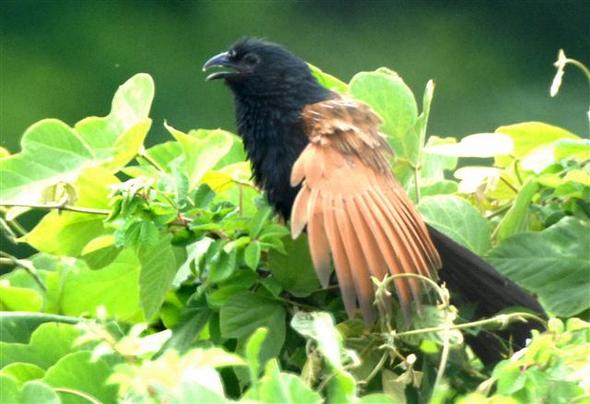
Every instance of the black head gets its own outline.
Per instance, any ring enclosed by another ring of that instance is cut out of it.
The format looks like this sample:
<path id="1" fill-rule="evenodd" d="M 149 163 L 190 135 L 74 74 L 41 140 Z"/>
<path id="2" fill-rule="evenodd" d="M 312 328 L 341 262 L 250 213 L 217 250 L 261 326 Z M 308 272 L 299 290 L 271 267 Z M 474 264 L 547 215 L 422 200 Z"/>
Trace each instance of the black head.
<path id="1" fill-rule="evenodd" d="M 310 90 L 317 91 L 322 89 L 313 76 L 307 64 L 302 60 L 281 46 L 277 44 L 263 40 L 251 38 L 246 38 L 238 41 L 230 47 L 228 51 L 218 54 L 207 61 L 203 67 L 203 71 L 213 67 L 223 67 L 223 71 L 215 72 L 207 76 L 207 80 L 224 79 L 237 96 L 258 97 L 289 96 L 295 94 L 307 94 Z"/>

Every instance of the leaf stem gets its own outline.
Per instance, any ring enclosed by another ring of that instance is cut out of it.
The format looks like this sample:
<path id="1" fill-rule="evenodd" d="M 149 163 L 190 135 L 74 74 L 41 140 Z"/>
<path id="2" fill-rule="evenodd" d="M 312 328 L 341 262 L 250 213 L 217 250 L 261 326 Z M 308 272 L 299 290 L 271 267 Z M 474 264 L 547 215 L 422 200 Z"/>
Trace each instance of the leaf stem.
<path id="1" fill-rule="evenodd" d="M 140 157 L 143 159 L 157 170 L 160 172 L 165 173 L 165 170 L 160 166 L 158 162 L 149 155 L 143 147 L 142 147 L 140 151 L 139 152 L 138 157 Z"/>
<path id="2" fill-rule="evenodd" d="M 55 209 L 59 210 L 76 212 L 79 213 L 83 213 L 101 215 L 109 215 L 111 211 L 104 209 L 100 209 L 67 205 L 59 203 L 60 204 L 0 204 L 0 206 L 11 207 L 25 207 L 35 209 L 46 209 L 51 210 Z"/>
<path id="3" fill-rule="evenodd" d="M 66 388 L 59 387 L 53 389 L 55 392 L 69 394 L 77 396 L 82 398 L 92 403 L 93 404 L 101 404 L 100 401 L 88 394 L 84 392 L 78 390 Z"/>
<path id="4" fill-rule="evenodd" d="M 42 281 L 33 265 L 31 265 L 28 261 L 19 259 L 3 251 L 0 251 L 0 257 L 1 255 L 0 262 L 2 264 L 11 264 L 16 267 L 20 267 L 24 269 L 33 279 L 41 289 L 45 292 L 47 291 L 47 288 Z"/>
<path id="5" fill-rule="evenodd" d="M 504 323 L 514 318 L 528 318 L 536 321 L 546 326 L 546 321 L 539 317 L 531 313 L 521 312 L 514 313 L 497 315 L 491 318 L 479 320 L 475 321 L 451 326 L 448 330 L 456 330 L 464 329 L 497 323 Z M 426 333 L 445 331 L 447 328 L 443 326 L 433 327 L 412 330 L 398 333 L 394 332 L 394 337 L 401 337 Z"/>

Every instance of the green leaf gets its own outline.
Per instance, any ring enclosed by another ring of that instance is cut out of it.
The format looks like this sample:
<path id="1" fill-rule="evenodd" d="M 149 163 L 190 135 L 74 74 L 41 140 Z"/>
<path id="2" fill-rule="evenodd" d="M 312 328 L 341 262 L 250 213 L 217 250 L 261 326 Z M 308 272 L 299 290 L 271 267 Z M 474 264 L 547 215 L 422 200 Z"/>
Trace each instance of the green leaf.
<path id="1" fill-rule="evenodd" d="M 338 369 L 342 369 L 342 361 L 340 355 L 340 351 L 342 347 L 342 339 L 335 327 L 333 318 L 328 312 L 307 312 L 299 311 L 293 317 L 290 324 L 292 328 L 304 337 L 313 339 L 317 344 L 319 351 L 326 359 L 330 365 Z"/>
<path id="2" fill-rule="evenodd" d="M 291 403 L 295 404 L 304 403 L 308 404 L 319 403 L 323 401 L 320 395 L 307 387 L 300 378 L 292 374 L 280 372 L 277 361 L 273 360 L 266 365 L 265 374 L 261 381 L 259 388 L 259 398 L 262 403 Z"/>
<path id="3" fill-rule="evenodd" d="M 59 120 L 49 119 L 40 121 L 28 128 L 21 140 L 22 152 L 0 160 L 0 170 L 3 174 L 0 178 L 0 203 L 5 204 L 26 204 L 42 202 L 43 190 L 55 184 L 73 182 L 85 168 L 101 165 L 114 171 L 128 162 L 139 149 L 149 128 L 149 121 L 147 117 L 153 96 L 153 81 L 148 74 L 137 74 L 120 87 L 114 97 L 111 113 L 105 118 L 88 118 L 78 123 L 74 130 Z"/>
<path id="4" fill-rule="evenodd" d="M 30 363 L 20 362 L 14 362 L 4 367 L 3 367 L 0 373 L 11 377 L 15 380 L 20 384 L 24 383 L 31 380 L 42 378 L 45 372 L 45 370 L 38 366 Z"/>
<path id="5" fill-rule="evenodd" d="M 41 202 L 43 190 L 52 185 L 59 183 L 68 183 L 74 180 L 83 169 L 95 164 L 93 152 L 74 130 L 61 121 L 53 119 L 47 119 L 38 122 L 27 129 L 21 140 L 22 151 L 15 155 L 0 160 L 0 170 L 3 174 L 0 178 L 0 203 L 5 204 L 25 204 Z"/>
<path id="6" fill-rule="evenodd" d="M 11 363 L 23 362 L 33 364 L 45 369 L 52 365 L 60 358 L 74 350 L 73 345 L 74 340 L 80 335 L 80 331 L 74 326 L 69 324 L 53 323 L 44 323 L 37 328 L 32 334 L 29 344 L 0 342 L 0 346 L 2 353 L 0 360 L 0 369 Z"/>
<path id="7" fill-rule="evenodd" d="M 559 161 L 570 158 L 579 161 L 585 161 L 590 159 L 590 139 L 561 139 L 556 142 L 554 146 L 555 160 Z"/>
<path id="8" fill-rule="evenodd" d="M 26 344 L 30 339 L 32 334 L 41 324 L 49 322 L 60 322 L 70 324 L 76 324 L 80 318 L 49 314 L 38 313 L 18 312 L 0 312 L 0 341 L 8 343 L 21 343 Z"/>
<path id="9" fill-rule="evenodd" d="M 577 140 L 579 137 L 564 129 L 551 125 L 539 122 L 526 122 L 517 124 L 498 127 L 495 132 L 507 135 L 512 138 L 514 146 L 513 151 L 510 157 L 506 156 L 505 157 L 497 156 L 495 159 L 495 165 L 499 167 L 505 167 L 509 165 L 513 158 L 522 160 L 537 154 L 537 160 L 540 153 L 544 153 L 545 157 L 542 162 L 543 165 L 547 165 L 554 160 L 553 144 L 557 141 L 563 139 L 570 139 Z M 539 168 L 539 163 L 534 165 Z"/>
<path id="10" fill-rule="evenodd" d="M 35 380 L 36 381 L 31 381 L 24 384 L 21 390 L 21 397 L 20 404 L 61 404 L 58 394 L 49 386 L 42 382 Z"/>
<path id="11" fill-rule="evenodd" d="M 528 209 L 533 198 L 539 188 L 538 184 L 534 177 L 529 177 L 518 193 L 516 198 L 508 211 L 498 225 L 496 232 L 498 240 L 503 240 L 515 234 L 526 230 L 526 222 L 528 218 Z"/>
<path id="12" fill-rule="evenodd" d="M 105 360 L 100 358 L 95 361 L 91 360 L 91 351 L 70 353 L 62 358 L 54 365 L 47 370 L 46 374 L 42 380 L 46 383 L 56 388 L 66 388 L 79 391 L 103 402 L 115 402 L 117 397 L 117 390 L 116 386 L 110 384 L 106 384 L 106 381 L 113 371 L 111 367 Z M 61 394 L 60 398 L 63 404 L 74 403 L 87 403 L 87 400 L 75 395 L 69 394 Z"/>
<path id="13" fill-rule="evenodd" d="M 426 144 L 422 158 L 422 166 L 420 170 L 420 176 L 423 181 L 426 180 L 440 181 L 445 179 L 445 171 L 454 171 L 457 165 L 458 158 L 454 156 L 447 156 L 429 152 L 431 148 L 439 146 L 456 144 L 456 138 L 442 138 L 435 136 L 430 136 Z"/>
<path id="14" fill-rule="evenodd" d="M 303 297 L 307 296 L 320 287 L 319 281 L 313 267 L 307 243 L 307 237 L 304 234 L 295 240 L 288 238 L 284 239 L 285 254 L 275 250 L 269 251 L 268 266 L 273 275 L 284 289 L 298 297 Z"/>
<path id="15" fill-rule="evenodd" d="M 348 85 L 335 77 L 329 74 L 324 72 L 317 67 L 313 65 L 308 63 L 309 68 L 314 76 L 322 86 L 326 87 L 327 89 L 341 93 L 345 93 L 348 89 Z"/>
<path id="16" fill-rule="evenodd" d="M 139 296 L 142 309 L 146 319 L 151 319 L 157 312 L 161 306 L 167 293 L 171 286 L 178 268 L 176 263 L 175 256 L 170 243 L 171 239 L 171 234 L 159 239 L 155 245 L 151 246 L 140 245 L 137 252 L 141 269 L 139 277 Z"/>
<path id="17" fill-rule="evenodd" d="M 262 349 L 262 345 L 268 334 L 268 328 L 261 327 L 254 332 L 248 340 L 246 344 L 245 355 L 247 360 L 251 383 L 252 394 L 258 399 L 258 379 L 260 372 L 261 359 L 260 355 Z"/>
<path id="18" fill-rule="evenodd" d="M 40 251 L 58 255 L 77 256 L 81 254 L 82 250 L 87 243 L 107 232 L 103 223 L 105 216 L 99 215 L 74 212 L 65 212 L 51 211 L 22 239 Z M 103 169 L 97 168 L 91 168 L 83 172 L 73 185 L 79 198 L 73 205 L 82 207 L 104 209 L 109 209 L 109 196 L 112 186 L 120 182 L 117 178 Z"/>
<path id="19" fill-rule="evenodd" d="M 256 239 L 260 234 L 260 233 L 270 217 L 272 216 L 273 210 L 270 206 L 265 206 L 259 210 L 255 216 L 248 222 L 248 231 L 252 239 Z"/>
<path id="20" fill-rule="evenodd" d="M 479 255 L 483 255 L 489 250 L 490 246 L 491 229 L 489 224 L 474 207 L 465 200 L 455 196 L 447 195 L 441 195 L 424 198 L 418 206 L 418 209 L 423 216 L 426 222 L 453 239 L 460 244 L 468 248 Z"/>
<path id="21" fill-rule="evenodd" d="M 499 133 L 480 133 L 469 135 L 462 138 L 459 143 L 441 144 L 429 146 L 428 153 L 451 157 L 474 157 L 483 158 L 508 155 L 512 153 L 513 149 L 513 141 L 510 136 Z"/>
<path id="22" fill-rule="evenodd" d="M 362 72 L 355 75 L 352 79 L 349 86 L 350 92 L 354 97 L 369 104 L 372 108 L 383 120 L 382 130 L 386 135 L 397 157 L 408 161 L 414 165 L 418 163 L 420 144 L 420 138 L 413 129 L 418 118 L 418 111 L 416 101 L 412 92 L 397 73 L 383 67 L 373 72 Z"/>
<path id="23" fill-rule="evenodd" d="M 224 338 L 235 338 L 244 339 L 248 337 L 256 330 L 261 327 L 265 327 L 269 329 L 269 334 L 263 345 L 263 358 L 267 359 L 278 355 L 284 343 L 286 331 L 285 322 L 286 313 L 284 308 L 280 303 L 252 292 L 246 291 L 236 295 L 229 299 L 220 311 L 220 327 L 221 333 Z"/>
<path id="24" fill-rule="evenodd" d="M 140 276 L 140 263 L 135 253 L 130 248 L 121 252 L 113 262 L 99 270 L 90 270 L 80 260 L 63 275 L 63 284 L 61 305 L 64 314 L 77 316 L 83 314 L 92 316 L 96 314 L 96 309 L 100 306 L 104 306 L 108 314 L 122 321 L 139 322 L 145 319 L 140 304 L 139 282 Z"/>
<path id="25" fill-rule="evenodd" d="M 169 349 L 173 349 L 181 353 L 189 349 L 207 323 L 212 312 L 205 306 L 188 306 L 183 312 L 179 321 L 172 330 L 172 337 L 163 345 L 161 352 Z"/>
<path id="26" fill-rule="evenodd" d="M 248 245 L 244 251 L 244 261 L 249 268 L 253 270 L 257 269 L 260 260 L 261 252 L 261 247 L 259 241 L 254 241 Z"/>
<path id="27" fill-rule="evenodd" d="M 393 404 L 396 403 L 392 398 L 385 394 L 379 393 L 374 393 L 361 397 L 359 401 L 359 404 L 385 404 L 389 403 Z"/>
<path id="28" fill-rule="evenodd" d="M 0 395 L 3 403 L 36 404 L 60 404 L 60 401 L 56 393 L 48 386 L 44 383 L 37 381 L 31 381 L 24 384 L 20 390 L 15 380 L 8 376 L 0 374 Z"/>
<path id="29" fill-rule="evenodd" d="M 583 311 L 590 307 L 590 301 L 588 297 L 588 291 L 590 287 L 590 259 L 588 259 L 588 247 L 590 243 L 590 227 L 574 218 L 566 217 L 556 224 L 541 232 L 519 234 L 507 239 L 490 253 L 490 261 L 499 271 L 517 283 L 538 295 L 540 301 L 547 310 L 560 316 L 567 317 Z"/>
<path id="30" fill-rule="evenodd" d="M 41 311 L 43 304 L 43 297 L 38 291 L 31 289 L 11 286 L 0 282 L 0 310 L 5 311 L 21 311 L 36 312 Z"/>
<path id="31" fill-rule="evenodd" d="M 186 134 L 176 129 L 165 123 L 165 127 L 175 139 L 179 142 L 182 147 L 184 158 L 184 168 L 189 180 L 189 187 L 192 188 L 196 187 L 206 173 L 215 167 L 220 160 L 230 151 L 233 143 L 233 135 L 225 131 L 219 129 L 211 130 L 200 129 Z"/>

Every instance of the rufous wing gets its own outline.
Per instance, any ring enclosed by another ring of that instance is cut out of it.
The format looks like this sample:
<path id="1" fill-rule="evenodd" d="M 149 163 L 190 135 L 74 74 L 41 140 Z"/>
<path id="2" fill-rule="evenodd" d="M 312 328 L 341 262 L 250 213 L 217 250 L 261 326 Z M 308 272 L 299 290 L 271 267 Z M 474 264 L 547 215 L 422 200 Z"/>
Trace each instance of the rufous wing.
<path id="1" fill-rule="evenodd" d="M 294 239 L 306 228 L 313 263 L 321 284 L 327 287 L 333 263 L 347 314 L 352 317 L 359 308 L 366 323 L 372 324 L 375 320 L 373 276 L 381 280 L 388 274 L 412 273 L 434 278 L 436 270 L 441 266 L 440 259 L 431 241 L 425 225 L 402 188 L 392 175 L 388 159 L 391 153 L 389 146 L 378 130 L 381 120 L 364 104 L 351 100 L 337 98 L 307 106 L 302 114 L 310 142 L 293 166 L 291 177 L 291 185 L 303 184 L 292 207 L 291 228 Z M 408 318 L 412 300 L 419 302 L 422 294 L 421 282 L 415 278 L 399 277 L 393 281 L 404 313 Z"/>

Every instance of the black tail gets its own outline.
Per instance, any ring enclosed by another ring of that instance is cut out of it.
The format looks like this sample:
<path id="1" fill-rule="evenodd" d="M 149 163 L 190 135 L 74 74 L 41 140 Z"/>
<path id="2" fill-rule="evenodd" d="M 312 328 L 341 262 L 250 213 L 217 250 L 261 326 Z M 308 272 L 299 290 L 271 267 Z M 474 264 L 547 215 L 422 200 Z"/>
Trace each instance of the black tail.
<path id="1" fill-rule="evenodd" d="M 450 291 L 452 303 L 456 305 L 470 304 L 475 306 L 475 314 L 477 318 L 494 316 L 497 312 L 510 307 L 520 306 L 535 312 L 544 317 L 546 316 L 543 309 L 535 299 L 513 282 L 506 278 L 498 272 L 489 264 L 472 252 L 435 229 L 429 226 L 429 232 L 442 260 L 443 266 L 439 273 L 441 279 Z M 503 344 L 501 340 L 510 341 L 514 350 L 523 347 L 532 329 L 541 329 L 542 325 L 532 321 L 526 323 L 520 322 L 514 323 L 505 329 L 494 334 L 483 331 L 475 336 L 467 335 L 466 340 L 473 350 L 484 363 L 491 364 L 501 360 L 506 352 L 507 343 Z"/>

